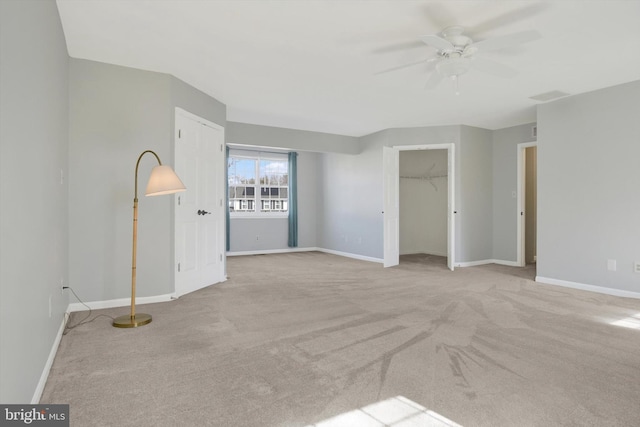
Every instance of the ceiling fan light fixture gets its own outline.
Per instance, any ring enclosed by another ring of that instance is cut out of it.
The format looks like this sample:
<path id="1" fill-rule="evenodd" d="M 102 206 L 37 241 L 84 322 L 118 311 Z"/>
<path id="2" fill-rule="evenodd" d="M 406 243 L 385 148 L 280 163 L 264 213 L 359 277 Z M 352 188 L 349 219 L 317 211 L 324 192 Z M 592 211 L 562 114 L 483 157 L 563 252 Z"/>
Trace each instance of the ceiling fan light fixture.
<path id="1" fill-rule="evenodd" d="M 460 95 L 459 86 L 459 76 L 466 73 L 470 69 L 472 60 L 471 58 L 458 56 L 459 57 L 449 57 L 443 60 L 436 65 L 436 71 L 444 77 L 449 78 L 453 81 L 455 94 Z"/>
<path id="2" fill-rule="evenodd" d="M 454 76 L 457 77 L 466 73 L 470 69 L 471 65 L 471 58 L 457 57 L 459 58 L 448 58 L 443 60 L 436 65 L 436 68 L 439 73 L 445 77 L 449 78 Z"/>

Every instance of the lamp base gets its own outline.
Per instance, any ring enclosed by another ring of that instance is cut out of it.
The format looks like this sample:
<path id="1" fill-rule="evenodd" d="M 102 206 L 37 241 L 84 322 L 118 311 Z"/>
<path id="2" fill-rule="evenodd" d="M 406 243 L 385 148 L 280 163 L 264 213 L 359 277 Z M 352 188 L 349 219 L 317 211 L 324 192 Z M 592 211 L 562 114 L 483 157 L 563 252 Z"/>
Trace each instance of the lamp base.
<path id="1" fill-rule="evenodd" d="M 112 324 L 114 327 L 125 328 L 133 328 L 145 325 L 152 321 L 152 316 L 148 314 L 139 313 L 132 317 L 129 315 L 125 315 L 115 318 Z"/>

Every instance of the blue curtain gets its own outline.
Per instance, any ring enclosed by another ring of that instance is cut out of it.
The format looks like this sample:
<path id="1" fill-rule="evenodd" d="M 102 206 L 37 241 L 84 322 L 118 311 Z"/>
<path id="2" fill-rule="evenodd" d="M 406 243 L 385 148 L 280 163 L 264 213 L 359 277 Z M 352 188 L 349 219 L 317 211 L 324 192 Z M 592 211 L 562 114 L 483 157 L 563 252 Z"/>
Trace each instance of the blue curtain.
<path id="1" fill-rule="evenodd" d="M 289 205 L 288 228 L 288 247 L 298 247 L 298 220 L 297 197 L 297 152 L 289 152 L 288 159 L 289 195 Z"/>
<path id="2" fill-rule="evenodd" d="M 226 148 L 226 159 L 225 163 L 226 167 L 225 176 L 225 187 L 226 211 L 226 251 L 230 251 L 230 221 L 229 198 L 229 189 L 228 180 L 229 156 L 230 150 L 228 146 Z"/>

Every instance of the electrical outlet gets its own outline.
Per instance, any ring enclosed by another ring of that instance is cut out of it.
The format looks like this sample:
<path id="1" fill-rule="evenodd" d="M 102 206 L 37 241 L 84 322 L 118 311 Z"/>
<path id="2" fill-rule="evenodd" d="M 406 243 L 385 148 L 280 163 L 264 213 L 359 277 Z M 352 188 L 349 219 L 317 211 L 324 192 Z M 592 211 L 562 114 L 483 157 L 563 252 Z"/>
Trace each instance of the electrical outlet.
<path id="1" fill-rule="evenodd" d="M 616 271 L 617 267 L 616 262 L 617 261 L 613 259 L 609 259 L 607 263 L 607 267 L 609 271 Z"/>
<path id="2" fill-rule="evenodd" d="M 64 288 L 65 290 L 64 283 L 64 278 L 61 277 L 60 280 L 60 286 L 61 294 L 64 295 Z"/>
<path id="3" fill-rule="evenodd" d="M 634 272 L 636 273 L 640 273 L 640 261 L 636 261 L 634 264 Z"/>

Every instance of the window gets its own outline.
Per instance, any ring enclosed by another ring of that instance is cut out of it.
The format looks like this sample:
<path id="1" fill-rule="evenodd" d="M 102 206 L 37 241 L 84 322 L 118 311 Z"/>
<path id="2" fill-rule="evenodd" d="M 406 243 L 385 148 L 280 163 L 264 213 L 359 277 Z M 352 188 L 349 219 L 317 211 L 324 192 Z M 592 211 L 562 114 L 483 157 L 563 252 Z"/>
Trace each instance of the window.
<path id="1" fill-rule="evenodd" d="M 255 152 L 240 150 L 231 150 L 228 159 L 228 195 L 229 211 L 232 216 L 275 216 L 280 217 L 287 216 L 289 201 L 288 159 L 286 154 Z"/>

